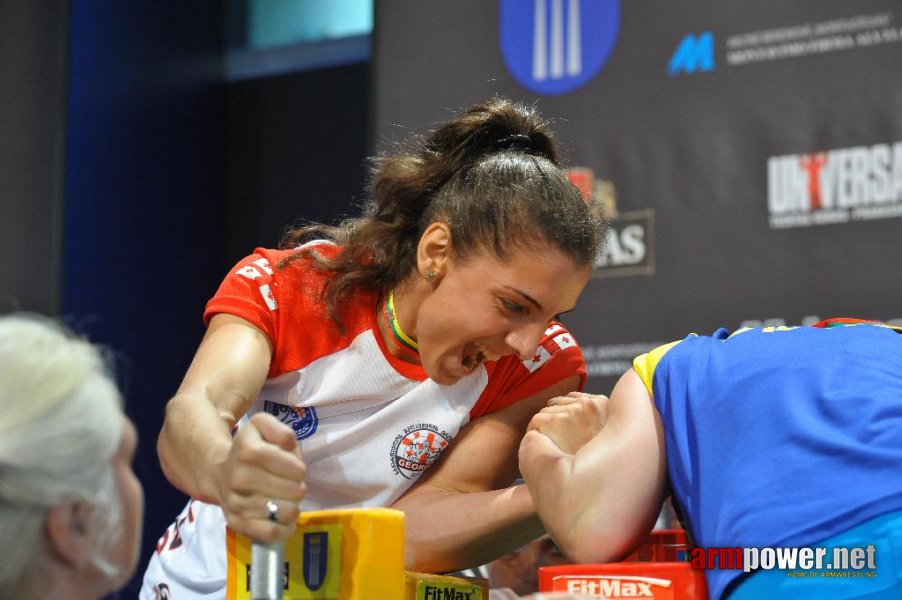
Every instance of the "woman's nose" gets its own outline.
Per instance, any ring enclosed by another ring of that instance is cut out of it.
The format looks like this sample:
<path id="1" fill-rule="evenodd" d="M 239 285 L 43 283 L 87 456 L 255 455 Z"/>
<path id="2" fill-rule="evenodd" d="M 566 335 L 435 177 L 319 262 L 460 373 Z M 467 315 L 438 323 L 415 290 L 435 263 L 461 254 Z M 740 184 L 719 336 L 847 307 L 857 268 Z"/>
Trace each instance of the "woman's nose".
<path id="1" fill-rule="evenodd" d="M 529 360 L 533 358 L 547 326 L 544 322 L 539 324 L 525 324 L 510 331 L 505 338 L 505 342 L 518 356 L 522 360 Z"/>

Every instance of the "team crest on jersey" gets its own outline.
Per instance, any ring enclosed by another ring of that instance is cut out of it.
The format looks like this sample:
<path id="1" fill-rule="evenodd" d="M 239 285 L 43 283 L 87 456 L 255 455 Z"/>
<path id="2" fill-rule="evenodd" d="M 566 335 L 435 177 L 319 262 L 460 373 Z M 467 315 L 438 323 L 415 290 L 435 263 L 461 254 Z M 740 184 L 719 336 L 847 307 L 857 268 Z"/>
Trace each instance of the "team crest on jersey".
<path id="1" fill-rule="evenodd" d="M 391 451 L 392 468 L 395 474 L 399 474 L 408 479 L 414 479 L 421 473 L 429 468 L 451 441 L 452 437 L 446 432 L 431 424 L 417 423 L 406 428 L 394 440 Z"/>
<path id="2" fill-rule="evenodd" d="M 303 407 L 289 406 L 273 402 L 266 400 L 264 403 L 264 410 L 292 428 L 298 441 L 308 438 L 314 434 L 318 426 L 318 418 L 314 407 Z"/>

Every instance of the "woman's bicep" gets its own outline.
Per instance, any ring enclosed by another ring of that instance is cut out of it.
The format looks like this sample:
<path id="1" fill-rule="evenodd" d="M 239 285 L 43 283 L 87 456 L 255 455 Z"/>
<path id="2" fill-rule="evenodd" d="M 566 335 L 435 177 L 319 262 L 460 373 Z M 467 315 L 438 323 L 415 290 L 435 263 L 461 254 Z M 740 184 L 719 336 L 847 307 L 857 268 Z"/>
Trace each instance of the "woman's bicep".
<path id="1" fill-rule="evenodd" d="M 260 329 L 240 317 L 227 314 L 218 314 L 213 317 L 175 398 L 201 398 L 211 403 L 223 418 L 233 423 L 245 413 L 257 396 L 267 376 L 271 364 L 272 346 L 270 340 Z"/>

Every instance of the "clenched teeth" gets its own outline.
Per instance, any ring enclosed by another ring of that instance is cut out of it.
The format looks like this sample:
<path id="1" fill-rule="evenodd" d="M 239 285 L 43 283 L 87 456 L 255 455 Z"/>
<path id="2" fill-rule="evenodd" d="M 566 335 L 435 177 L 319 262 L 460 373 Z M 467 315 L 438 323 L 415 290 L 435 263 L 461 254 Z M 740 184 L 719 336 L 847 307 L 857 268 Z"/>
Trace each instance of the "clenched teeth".
<path id="1" fill-rule="evenodd" d="M 478 349 L 478 355 L 480 360 L 491 361 L 497 361 L 501 356 L 494 354 L 485 348 L 480 345 L 477 345 Z"/>

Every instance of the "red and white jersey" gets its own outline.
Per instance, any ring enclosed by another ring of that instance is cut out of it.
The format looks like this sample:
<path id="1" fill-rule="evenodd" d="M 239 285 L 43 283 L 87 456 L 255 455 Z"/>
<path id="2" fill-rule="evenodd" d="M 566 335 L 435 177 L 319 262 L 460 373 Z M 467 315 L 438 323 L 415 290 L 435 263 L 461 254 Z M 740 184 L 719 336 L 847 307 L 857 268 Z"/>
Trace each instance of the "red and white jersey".
<path id="1" fill-rule="evenodd" d="M 280 267 L 280 262 L 298 251 L 258 250 L 235 266 L 206 307 L 205 320 L 219 313 L 230 313 L 249 321 L 266 334 L 272 343 L 273 354 L 269 375 L 255 403 L 241 421 L 260 411 L 269 412 L 294 429 L 307 469 L 307 494 L 302 504 L 302 510 L 388 506 L 398 499 L 435 460 L 469 421 L 511 405 L 576 374 L 585 380 L 585 367 L 580 350 L 570 333 L 559 323 L 550 324 L 533 359 L 523 362 L 514 355 L 480 365 L 473 373 L 446 387 L 430 380 L 420 366 L 399 360 L 388 351 L 377 326 L 378 293 L 361 293 L 342 308 L 343 332 L 334 322 L 318 298 L 328 275 L 314 269 L 306 257 Z M 146 574 L 141 598 L 154 598 L 153 587 L 162 584 L 169 588 L 174 599 L 223 597 L 225 581 L 225 519 L 220 508 L 193 500 L 161 541 Z M 332 253 L 337 247 L 320 243 L 317 250 Z"/>

